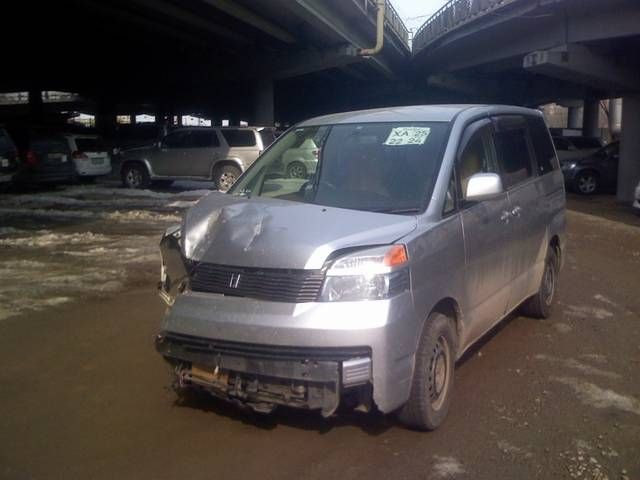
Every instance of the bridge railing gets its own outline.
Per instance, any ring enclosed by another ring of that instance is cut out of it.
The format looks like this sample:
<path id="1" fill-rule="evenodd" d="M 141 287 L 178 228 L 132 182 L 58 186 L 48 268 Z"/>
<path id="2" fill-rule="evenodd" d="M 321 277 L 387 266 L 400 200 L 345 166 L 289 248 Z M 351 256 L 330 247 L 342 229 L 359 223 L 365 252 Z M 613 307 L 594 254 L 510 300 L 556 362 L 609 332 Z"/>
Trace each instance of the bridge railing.
<path id="1" fill-rule="evenodd" d="M 424 23 L 416 33 L 413 39 L 413 49 L 414 53 L 422 49 L 435 40 L 449 31 L 458 27 L 476 18 L 489 13 L 492 11 L 516 0 L 450 0 Z"/>
<path id="2" fill-rule="evenodd" d="M 399 15 L 389 0 L 385 0 L 386 7 L 385 8 L 385 25 L 389 27 L 392 32 L 402 41 L 405 46 L 409 49 L 409 31 Z M 360 8 L 366 13 L 373 16 L 375 19 L 376 5 L 376 0 L 354 0 L 360 4 Z"/>

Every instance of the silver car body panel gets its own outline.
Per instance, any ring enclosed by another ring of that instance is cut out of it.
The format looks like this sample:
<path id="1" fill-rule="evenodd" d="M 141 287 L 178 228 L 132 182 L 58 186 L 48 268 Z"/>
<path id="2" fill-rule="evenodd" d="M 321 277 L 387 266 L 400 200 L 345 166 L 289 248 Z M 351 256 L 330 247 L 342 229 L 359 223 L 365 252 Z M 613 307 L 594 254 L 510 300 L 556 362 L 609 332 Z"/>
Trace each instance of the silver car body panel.
<path id="1" fill-rule="evenodd" d="M 121 161 L 121 170 L 129 162 L 143 162 L 152 180 L 169 179 L 204 180 L 212 180 L 214 176 L 214 171 L 217 166 L 223 164 L 232 164 L 236 166 L 243 172 L 254 162 L 266 147 L 263 143 L 258 129 L 249 127 L 239 127 L 235 129 L 250 131 L 254 134 L 256 141 L 255 146 L 243 147 L 230 147 L 221 132 L 225 128 L 193 127 L 187 127 L 170 130 L 170 134 L 186 130 L 209 131 L 216 136 L 219 145 L 209 147 L 168 149 L 159 147 L 159 142 L 149 145 L 126 150 Z"/>
<path id="2" fill-rule="evenodd" d="M 183 251 L 189 259 L 226 265 L 271 268 L 319 269 L 333 252 L 346 248 L 400 242 L 406 245 L 410 262 L 411 290 L 388 300 L 356 302 L 317 302 L 293 304 L 187 291 L 177 297 L 162 322 L 163 331 L 213 339 L 276 346 L 322 347 L 369 346 L 372 353 L 373 399 L 381 412 L 390 412 L 402 406 L 408 398 L 418 341 L 424 322 L 435 308 L 445 305 L 455 311 L 458 340 L 458 358 L 479 338 L 536 291 L 541 282 L 545 258 L 552 239 L 557 239 L 560 252 L 564 251 L 565 213 L 564 183 L 560 168 L 532 179 L 494 198 L 443 216 L 443 206 L 463 133 L 472 122 L 497 115 L 542 115 L 530 109 L 501 106 L 438 106 L 434 107 L 406 107 L 331 115 L 303 122 L 301 126 L 358 122 L 451 121 L 451 131 L 430 203 L 424 213 L 415 216 L 372 213 L 262 198 L 249 199 L 230 195 L 213 193 L 205 197 L 185 215 L 182 227 Z M 504 211 L 512 216 L 508 223 L 499 222 Z M 517 215 L 509 213 L 520 207 Z"/>

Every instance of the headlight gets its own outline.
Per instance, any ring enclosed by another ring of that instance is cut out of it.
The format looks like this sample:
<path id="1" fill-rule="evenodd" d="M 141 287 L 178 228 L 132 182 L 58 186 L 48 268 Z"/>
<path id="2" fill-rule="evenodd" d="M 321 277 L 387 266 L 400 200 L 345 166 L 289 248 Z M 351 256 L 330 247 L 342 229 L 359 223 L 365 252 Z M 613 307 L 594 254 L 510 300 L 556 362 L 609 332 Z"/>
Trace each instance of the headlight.
<path id="1" fill-rule="evenodd" d="M 577 167 L 577 163 L 575 162 L 570 162 L 562 165 L 562 169 L 564 170 L 568 170 L 573 169 Z"/>
<path id="2" fill-rule="evenodd" d="M 404 245 L 394 245 L 357 251 L 334 260 L 327 271 L 325 280 L 320 298 L 321 301 L 355 301 L 387 299 L 409 289 L 408 256 Z"/>
<path id="3" fill-rule="evenodd" d="M 167 229 L 161 240 L 160 245 L 161 260 L 160 281 L 158 285 L 159 294 L 168 305 L 172 305 L 176 297 L 186 289 L 188 285 L 188 276 L 184 258 L 181 252 L 181 246 L 182 238 L 180 226 L 175 226 Z"/>

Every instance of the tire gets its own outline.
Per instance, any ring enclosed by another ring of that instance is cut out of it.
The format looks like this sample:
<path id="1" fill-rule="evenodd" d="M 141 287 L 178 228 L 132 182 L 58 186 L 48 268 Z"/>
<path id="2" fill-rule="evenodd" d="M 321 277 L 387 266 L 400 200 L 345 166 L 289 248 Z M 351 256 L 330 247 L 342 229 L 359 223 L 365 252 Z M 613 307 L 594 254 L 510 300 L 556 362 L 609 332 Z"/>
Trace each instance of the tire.
<path id="1" fill-rule="evenodd" d="M 410 395 L 406 404 L 399 410 L 398 415 L 399 420 L 410 428 L 420 430 L 434 430 L 442 424 L 446 417 L 451 401 L 453 387 L 455 364 L 457 349 L 457 337 L 452 319 L 445 315 L 435 311 L 429 317 L 423 329 L 416 354 L 415 363 Z"/>
<path id="2" fill-rule="evenodd" d="M 158 188 L 169 188 L 174 182 L 174 180 L 155 180 L 151 182 L 151 186 Z"/>
<path id="3" fill-rule="evenodd" d="M 553 247 L 549 247 L 546 258 L 544 271 L 540 287 L 537 293 L 525 301 L 522 305 L 520 311 L 525 316 L 534 318 L 545 319 L 551 315 L 555 298 L 559 268 L 558 254 Z"/>
<path id="4" fill-rule="evenodd" d="M 125 188 L 140 189 L 148 188 L 150 184 L 150 179 L 149 174 L 146 168 L 143 164 L 135 162 L 136 163 L 129 163 L 125 165 L 122 171 L 122 183 Z"/>
<path id="5" fill-rule="evenodd" d="M 287 176 L 290 178 L 294 178 L 307 179 L 307 169 L 305 165 L 299 161 L 294 161 L 287 166 Z"/>
<path id="6" fill-rule="evenodd" d="M 214 181 L 219 191 L 226 192 L 240 176 L 242 172 L 237 166 L 231 165 L 225 165 L 221 167 L 216 169 L 214 176 Z"/>
<path id="7" fill-rule="evenodd" d="M 592 195 L 598 192 L 600 187 L 599 182 L 599 176 L 596 172 L 591 170 L 587 170 L 579 173 L 576 177 L 574 183 L 574 188 L 576 192 L 582 195 Z"/>

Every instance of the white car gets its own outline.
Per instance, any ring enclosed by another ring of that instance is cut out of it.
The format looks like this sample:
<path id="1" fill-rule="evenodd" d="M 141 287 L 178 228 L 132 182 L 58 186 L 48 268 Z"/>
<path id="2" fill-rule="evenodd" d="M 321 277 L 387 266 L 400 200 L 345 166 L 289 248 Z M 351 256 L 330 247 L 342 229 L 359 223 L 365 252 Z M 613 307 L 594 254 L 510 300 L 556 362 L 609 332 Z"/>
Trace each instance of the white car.
<path id="1" fill-rule="evenodd" d="M 633 205 L 634 208 L 636 212 L 640 214 L 640 182 L 639 182 L 635 190 L 635 199 Z"/>
<path id="2" fill-rule="evenodd" d="M 65 136 L 72 154 L 78 176 L 88 179 L 92 179 L 98 176 L 107 175 L 111 173 L 111 159 L 106 147 L 104 146 L 100 137 L 96 135 L 80 134 L 70 134 Z"/>

